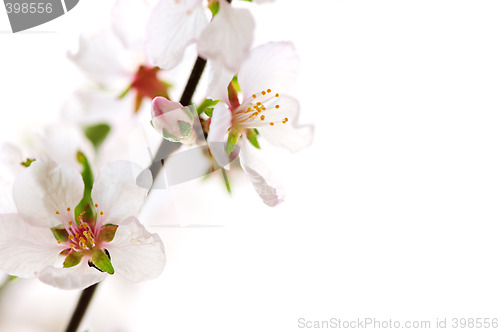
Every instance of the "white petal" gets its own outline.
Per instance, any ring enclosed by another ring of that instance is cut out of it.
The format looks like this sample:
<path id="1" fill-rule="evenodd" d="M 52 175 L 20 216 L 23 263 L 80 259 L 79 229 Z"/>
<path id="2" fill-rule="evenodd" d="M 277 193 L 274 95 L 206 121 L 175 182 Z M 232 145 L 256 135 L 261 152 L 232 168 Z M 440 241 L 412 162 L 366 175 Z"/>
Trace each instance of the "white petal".
<path id="1" fill-rule="evenodd" d="M 233 158 L 230 158 L 227 154 L 225 150 L 225 144 L 227 140 L 226 136 L 231 124 L 232 115 L 226 104 L 219 102 L 214 108 L 212 115 L 209 132 L 207 139 L 208 144 L 210 148 L 211 153 L 218 165 L 222 166 L 224 167 L 228 165 Z"/>
<path id="2" fill-rule="evenodd" d="M 13 184 L 15 179 L 25 168 L 20 164 L 23 161 L 21 152 L 18 148 L 11 144 L 5 143 L 0 148 L 0 213 L 16 213 L 17 211 L 13 198 L 12 191 Z"/>
<path id="3" fill-rule="evenodd" d="M 91 195 L 94 203 L 98 205 L 97 211 L 98 215 L 97 222 L 103 224 L 111 223 L 117 225 L 121 224 L 126 218 L 138 215 L 143 205 L 152 182 L 151 172 L 147 169 L 144 171 L 139 165 L 126 161 L 116 161 L 103 166 L 100 170 L 93 187 Z M 99 216 L 100 211 L 103 211 L 103 217 Z"/>
<path id="4" fill-rule="evenodd" d="M 150 234 L 140 223 L 135 217 L 131 217 L 122 223 L 117 230 L 114 239 L 110 243 L 108 248 L 113 266 L 116 273 L 132 281 L 137 282 L 155 278 L 163 271 L 166 260 L 163 243 L 157 234 Z"/>
<path id="5" fill-rule="evenodd" d="M 259 4 L 264 3 L 274 2 L 274 0 L 254 0 L 252 1 Z"/>
<path id="6" fill-rule="evenodd" d="M 64 164 L 58 164 L 49 158 L 43 157 L 34 162 L 18 176 L 14 183 L 13 190 L 13 195 L 16 206 L 23 219 L 35 226 L 42 227 L 52 227 L 61 224 L 60 217 L 69 213 L 65 209 L 76 207 L 83 197 L 84 186 L 82 178 L 75 168 Z M 60 211 L 60 215 L 56 216 L 56 211 Z"/>
<path id="7" fill-rule="evenodd" d="M 252 49 L 250 55 L 241 65 L 238 75 L 238 81 L 244 95 L 244 101 L 253 94 L 265 90 L 270 89 L 275 93 L 281 93 L 286 91 L 294 82 L 298 73 L 299 63 L 299 59 L 292 42 L 270 42 Z"/>
<path id="8" fill-rule="evenodd" d="M 58 123 L 45 126 L 41 134 L 37 135 L 37 139 L 34 144 L 34 148 L 37 152 L 37 156 L 45 155 L 58 163 L 63 163 L 73 166 L 76 170 L 81 170 L 81 165 L 76 158 L 77 152 L 80 151 L 84 153 L 91 162 L 94 158 L 94 149 L 91 143 L 84 135 L 82 131 L 78 126 L 71 123 Z"/>
<path id="9" fill-rule="evenodd" d="M 208 22 L 202 2 L 199 0 L 186 0 L 182 1 L 174 0 L 160 0 L 153 10 L 147 26 L 146 37 L 146 51 L 149 61 L 154 65 L 166 70 L 173 68 L 181 61 L 186 47 L 190 44 L 195 42 Z"/>
<path id="10" fill-rule="evenodd" d="M 2 214 L 0 217 L 0 270 L 7 272 L 9 274 L 25 278 L 35 277 L 35 273 L 52 264 L 57 260 L 59 253 L 63 250 L 57 243 L 49 228 L 34 227 L 25 222 L 18 214 Z"/>
<path id="11" fill-rule="evenodd" d="M 76 266 L 69 268 L 58 268 L 51 266 L 45 268 L 36 275 L 42 282 L 61 289 L 71 290 L 72 289 L 84 289 L 103 280 L 107 275 L 107 273 L 101 272 L 92 267 L 88 266 L 88 258 L 84 257 L 81 263 Z"/>
<path id="12" fill-rule="evenodd" d="M 220 100 L 224 102 L 229 105 L 228 92 L 228 86 L 234 76 L 234 72 L 228 70 L 221 64 L 217 62 L 209 62 L 209 83 L 207 89 L 207 98 L 214 100 Z"/>
<path id="13" fill-rule="evenodd" d="M 68 57 L 91 79 L 97 83 L 103 85 L 107 85 L 112 83 L 117 79 L 127 77 L 131 74 L 130 70 L 126 61 L 122 56 L 126 51 L 121 42 L 111 30 L 103 30 L 88 36 L 81 36 L 80 41 L 79 50 L 74 54 L 68 54 Z"/>
<path id="14" fill-rule="evenodd" d="M 280 109 L 283 113 L 279 113 L 285 115 L 290 120 L 284 124 L 278 121 L 273 127 L 269 126 L 259 127 L 259 131 L 262 136 L 272 144 L 278 146 L 286 148 L 291 152 L 297 152 L 307 147 L 312 143 L 314 130 L 312 125 L 298 125 L 299 108 L 299 104 L 297 100 L 289 96 L 281 95 L 279 99 Z"/>
<path id="15" fill-rule="evenodd" d="M 228 69 L 235 73 L 248 54 L 253 40 L 254 21 L 249 11 L 245 9 L 232 7 L 225 1 L 219 1 L 219 12 L 212 20 L 205 30 L 203 30 L 198 42 L 198 51 L 201 56 L 205 58 L 222 64 Z"/>
<path id="16" fill-rule="evenodd" d="M 142 50 L 145 39 L 145 28 L 154 4 L 153 1 L 147 0 L 117 0 L 113 6 L 111 14 L 111 24 L 115 32 L 127 49 Z"/>
<path id="17" fill-rule="evenodd" d="M 257 154 L 257 149 L 249 144 L 245 138 L 241 142 L 240 163 L 243 169 L 248 176 L 257 192 L 265 204 L 269 206 L 275 206 L 284 201 L 284 190 L 279 181 L 278 182 L 266 164 L 261 161 Z"/>

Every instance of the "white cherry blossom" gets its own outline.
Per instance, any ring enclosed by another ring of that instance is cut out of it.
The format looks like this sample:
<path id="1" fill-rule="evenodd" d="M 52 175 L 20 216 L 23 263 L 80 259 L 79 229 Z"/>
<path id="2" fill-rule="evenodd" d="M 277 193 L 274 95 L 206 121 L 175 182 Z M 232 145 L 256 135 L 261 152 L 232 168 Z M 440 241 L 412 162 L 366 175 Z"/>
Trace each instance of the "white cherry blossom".
<path id="1" fill-rule="evenodd" d="M 257 139 L 264 138 L 270 143 L 287 149 L 292 152 L 296 152 L 308 146 L 312 141 L 313 127 L 309 125 L 298 125 L 299 105 L 298 101 L 286 93 L 294 81 L 298 70 L 299 62 L 294 46 L 289 42 L 271 42 L 255 48 L 241 65 L 237 77 L 241 92 L 239 96 L 231 81 L 235 74 L 216 67 L 210 86 L 209 97 L 215 100 L 222 100 L 214 108 L 207 140 L 211 143 L 228 141 L 225 151 L 213 151 L 214 156 L 220 164 L 227 164 L 227 153 L 233 149 L 227 145 L 234 144 L 239 140 L 240 154 L 240 162 L 243 169 L 249 176 L 257 191 L 266 204 L 273 206 L 283 201 L 283 191 L 278 182 L 264 163 L 260 161 L 256 148 L 250 146 L 249 142 L 258 147 Z"/>
<path id="2" fill-rule="evenodd" d="M 9 274 L 25 278 L 37 277 L 43 282 L 62 289 L 83 289 L 104 279 L 107 275 L 116 273 L 132 281 L 140 281 L 154 278 L 162 272 L 165 262 L 165 255 L 162 241 L 157 234 L 150 234 L 136 218 L 145 200 L 148 188 L 151 183 L 151 173 L 140 173 L 141 168 L 129 162 L 119 161 L 108 164 L 101 168 L 94 183 L 91 196 L 94 203 L 95 217 L 90 218 L 83 213 L 75 217 L 75 208 L 82 199 L 84 192 L 84 182 L 75 168 L 65 164 L 58 164 L 45 156 L 33 163 L 18 176 L 14 183 L 13 196 L 18 213 L 0 214 L 0 269 Z"/>
<path id="3" fill-rule="evenodd" d="M 160 0 L 153 10 L 147 29 L 146 42 L 146 53 L 150 62 L 163 69 L 168 70 L 178 65 L 182 59 L 187 46 L 193 43 L 197 43 L 198 52 L 201 57 L 219 63 L 230 70 L 236 71 L 240 63 L 247 55 L 251 47 L 255 23 L 249 11 L 243 8 L 234 8 L 225 0 L 219 2 L 219 11 L 209 23 L 207 16 L 208 10 L 204 0 Z"/>

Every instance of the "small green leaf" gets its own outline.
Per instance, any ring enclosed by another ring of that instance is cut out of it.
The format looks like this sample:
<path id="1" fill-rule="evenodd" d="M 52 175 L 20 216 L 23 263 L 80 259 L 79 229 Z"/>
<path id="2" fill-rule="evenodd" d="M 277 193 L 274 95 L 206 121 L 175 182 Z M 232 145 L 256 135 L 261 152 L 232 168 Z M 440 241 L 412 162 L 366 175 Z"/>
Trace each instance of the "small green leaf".
<path id="1" fill-rule="evenodd" d="M 21 165 L 25 167 L 29 167 L 31 164 L 31 163 L 35 161 L 37 159 L 33 159 L 27 158 L 26 161 L 20 163 Z"/>
<path id="2" fill-rule="evenodd" d="M 111 127 L 107 124 L 103 123 L 85 127 L 84 132 L 86 136 L 92 143 L 95 149 L 99 149 L 98 148 L 103 142 L 111 130 Z"/>
<path id="3" fill-rule="evenodd" d="M 65 228 L 61 225 L 60 226 L 52 227 L 51 230 L 56 240 L 63 242 L 66 242 L 68 239 L 68 233 Z"/>
<path id="4" fill-rule="evenodd" d="M 163 137 L 169 141 L 174 142 L 179 142 L 180 140 L 179 138 L 175 136 L 170 134 L 166 129 L 163 129 Z"/>
<path id="5" fill-rule="evenodd" d="M 226 144 L 226 152 L 228 155 L 233 151 L 240 136 L 240 134 L 239 130 L 237 130 L 233 128 L 233 129 L 230 130 Z"/>
<path id="6" fill-rule="evenodd" d="M 69 254 L 64 261 L 63 266 L 65 268 L 69 268 L 78 265 L 81 261 L 82 258 L 84 254 L 83 252 L 73 251 L 69 253 Z"/>
<path id="7" fill-rule="evenodd" d="M 250 129 L 247 129 L 246 134 L 247 137 L 249 142 L 255 147 L 258 149 L 260 149 L 260 146 L 257 139 L 257 135 L 254 130 Z"/>
<path id="8" fill-rule="evenodd" d="M 232 79 L 232 81 L 231 82 L 234 88 L 237 92 L 241 92 L 241 89 L 239 84 L 237 75 L 235 75 Z"/>
<path id="9" fill-rule="evenodd" d="M 100 270 L 107 273 L 112 274 L 114 273 L 114 269 L 111 263 L 110 259 L 106 253 L 100 250 L 94 250 L 92 254 L 92 263 Z"/>
<path id="10" fill-rule="evenodd" d="M 214 108 L 206 108 L 205 110 L 205 114 L 209 117 L 212 117 Z"/>
<path id="11" fill-rule="evenodd" d="M 117 225 L 108 224 L 102 227 L 101 228 L 99 234 L 99 241 L 110 242 L 114 239 L 115 234 L 118 227 Z"/>
<path id="12" fill-rule="evenodd" d="M 182 134 L 183 138 L 186 138 L 190 136 L 192 131 L 192 125 L 186 122 L 182 121 L 178 121 L 178 125 L 181 132 L 181 136 Z"/>
<path id="13" fill-rule="evenodd" d="M 219 104 L 219 100 L 206 99 L 198 106 L 197 111 L 198 115 L 201 115 L 204 111 L 206 114 L 206 109 L 209 108 L 213 108 L 218 102 Z"/>
<path id="14" fill-rule="evenodd" d="M 93 185 L 93 175 L 90 164 L 86 156 L 81 151 L 77 151 L 77 160 L 82 166 L 82 170 L 81 174 L 83 179 L 84 185 L 84 194 L 82 199 L 75 209 L 75 219 L 78 223 L 77 217 L 85 210 L 85 217 L 91 219 L 95 217 L 93 206 L 93 202 L 91 197 L 91 193 Z"/>
<path id="15" fill-rule="evenodd" d="M 213 16 L 217 15 L 218 12 L 220 7 L 219 8 L 219 3 L 216 1 L 211 1 L 213 0 L 209 1 L 209 8 L 211 11 Z"/>

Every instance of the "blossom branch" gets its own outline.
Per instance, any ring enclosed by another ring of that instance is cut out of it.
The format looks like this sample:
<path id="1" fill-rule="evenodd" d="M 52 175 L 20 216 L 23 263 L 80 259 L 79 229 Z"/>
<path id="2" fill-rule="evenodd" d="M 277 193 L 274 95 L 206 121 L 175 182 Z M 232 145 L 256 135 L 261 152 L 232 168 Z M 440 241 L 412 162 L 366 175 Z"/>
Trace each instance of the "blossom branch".
<path id="1" fill-rule="evenodd" d="M 84 289 L 81 294 L 70 321 L 65 332 L 75 332 L 80 324 L 85 314 L 93 296 L 99 283 L 93 285 Z M 198 57 L 194 65 L 180 100 L 181 104 L 186 105 L 190 104 L 194 93 L 206 65 L 206 60 Z M 175 143 L 163 140 L 155 155 L 149 168 L 152 172 L 153 180 L 157 177 L 163 165 L 164 160 L 182 145 L 179 143 Z"/>
<path id="2" fill-rule="evenodd" d="M 81 294 L 71 319 L 66 329 L 66 332 L 75 332 L 80 324 L 92 298 L 94 294 L 99 283 L 97 283 L 84 289 Z"/>

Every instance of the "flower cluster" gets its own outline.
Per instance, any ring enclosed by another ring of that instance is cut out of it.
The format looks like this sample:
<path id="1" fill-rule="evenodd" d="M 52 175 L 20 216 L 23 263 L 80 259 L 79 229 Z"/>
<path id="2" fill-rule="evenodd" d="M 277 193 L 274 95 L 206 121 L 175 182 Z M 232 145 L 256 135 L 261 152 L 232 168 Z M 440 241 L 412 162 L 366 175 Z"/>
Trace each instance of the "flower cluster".
<path id="1" fill-rule="evenodd" d="M 252 45 L 255 22 L 249 9 L 240 7 L 237 0 L 116 0 L 109 25 L 81 36 L 78 51 L 68 53 L 69 58 L 88 77 L 88 82 L 71 96 L 63 109 L 61 122 L 45 128 L 32 141 L 37 142 L 22 153 L 12 145 L 5 145 L 0 152 L 0 167 L 7 170 L 0 179 L 0 270 L 12 275 L 26 278 L 37 277 L 43 282 L 64 289 L 82 289 L 99 282 L 109 275 L 119 274 L 132 281 L 141 281 L 157 277 L 165 266 L 165 252 L 160 236 L 148 232 L 137 219 L 158 172 L 152 163 L 149 167 L 133 154 L 123 154 L 124 143 L 135 139 L 134 131 L 160 144 L 159 152 L 167 150 L 171 153 L 186 146 L 203 147 L 212 166 L 208 173 L 220 168 L 227 182 L 227 170 L 242 170 L 249 178 L 261 199 L 267 206 L 275 206 L 284 201 L 284 190 L 260 155 L 262 140 L 295 153 L 311 144 L 313 133 L 312 125 L 299 125 L 299 102 L 289 93 L 298 73 L 299 59 L 293 43 L 288 41 L 270 42 L 256 46 Z M 198 58 L 179 102 L 173 100 L 177 81 L 186 82 L 174 68 L 189 60 L 190 45 L 194 45 Z M 207 89 L 196 88 L 206 63 L 209 69 Z M 188 180 L 198 176 L 186 168 L 182 178 Z M 199 94 L 193 102 L 194 90 Z"/>

